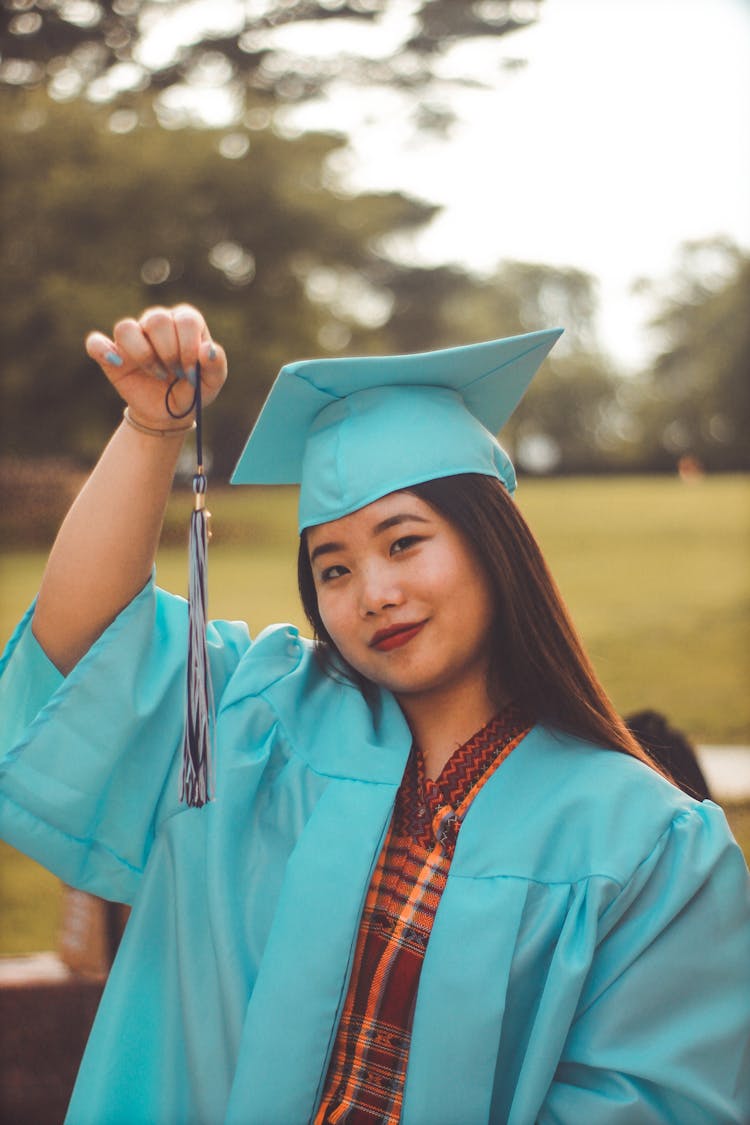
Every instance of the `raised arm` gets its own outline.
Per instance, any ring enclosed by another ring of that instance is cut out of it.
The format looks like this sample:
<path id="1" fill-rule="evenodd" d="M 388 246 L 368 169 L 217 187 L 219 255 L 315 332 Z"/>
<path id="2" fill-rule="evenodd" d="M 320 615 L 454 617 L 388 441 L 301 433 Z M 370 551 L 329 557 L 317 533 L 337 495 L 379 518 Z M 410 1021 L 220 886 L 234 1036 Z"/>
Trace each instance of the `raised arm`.
<path id="1" fill-rule="evenodd" d="M 145 428 L 164 432 L 164 437 L 147 433 L 123 421 L 111 439 L 97 465 L 63 522 L 47 563 L 33 619 L 32 632 L 53 663 L 66 675 L 114 618 L 145 584 L 153 565 L 169 491 L 191 416 L 176 421 L 166 410 L 165 395 L 169 382 L 179 375 L 180 381 L 170 396 L 172 410 L 179 413 L 190 405 L 197 362 L 201 367 L 203 404 L 207 405 L 217 396 L 227 375 L 226 357 L 221 347 L 213 343 L 202 315 L 191 306 L 181 305 L 173 309 L 151 308 L 138 319 L 123 319 L 115 327 L 112 339 L 96 331 L 87 338 L 86 349 L 128 405 L 132 420 Z"/>

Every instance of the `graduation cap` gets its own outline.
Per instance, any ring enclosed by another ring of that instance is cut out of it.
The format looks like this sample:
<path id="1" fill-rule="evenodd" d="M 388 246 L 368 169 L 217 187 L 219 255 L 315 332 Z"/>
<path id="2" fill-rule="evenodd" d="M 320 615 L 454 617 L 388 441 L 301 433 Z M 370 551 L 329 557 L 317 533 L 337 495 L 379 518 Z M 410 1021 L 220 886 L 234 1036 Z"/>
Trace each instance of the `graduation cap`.
<path id="1" fill-rule="evenodd" d="M 563 330 L 550 329 L 477 344 L 410 355 L 322 359 L 294 362 L 282 368 L 261 411 L 232 476 L 231 484 L 300 484 L 299 529 L 340 518 L 389 493 L 429 480 L 466 472 L 499 477 L 511 494 L 515 488 L 513 464 L 494 436 L 516 408 L 538 368 Z"/>

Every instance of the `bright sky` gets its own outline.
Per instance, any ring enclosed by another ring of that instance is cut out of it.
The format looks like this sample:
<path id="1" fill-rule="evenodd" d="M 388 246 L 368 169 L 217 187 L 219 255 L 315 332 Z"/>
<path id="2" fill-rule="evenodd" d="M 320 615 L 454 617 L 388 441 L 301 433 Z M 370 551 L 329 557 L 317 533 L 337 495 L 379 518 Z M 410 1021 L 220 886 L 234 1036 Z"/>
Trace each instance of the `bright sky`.
<path id="1" fill-rule="evenodd" d="M 455 260 L 479 269 L 490 269 L 503 257 L 576 266 L 595 274 L 601 282 L 601 332 L 606 345 L 624 363 L 637 364 L 649 347 L 642 325 L 646 309 L 628 293 L 635 277 L 667 275 L 680 241 L 726 233 L 750 250 L 750 4 L 745 0 L 545 0 L 538 24 L 502 40 L 504 54 L 528 58 L 527 67 L 506 72 L 491 91 L 462 94 L 451 101 L 464 122 L 447 146 L 428 141 L 418 143 L 395 111 L 389 120 L 387 100 L 357 132 L 348 176 L 358 186 L 397 187 L 445 204 L 445 211 L 416 244 L 431 261 Z M 497 42 L 469 46 L 480 74 L 497 74 Z M 339 106 L 339 123 L 352 124 L 356 107 Z M 455 53 L 451 64 L 464 69 L 466 61 Z"/>
<path id="2" fill-rule="evenodd" d="M 430 262 L 454 261 L 484 271 L 509 258 L 581 267 L 597 276 L 601 284 L 601 333 L 606 346 L 622 363 L 635 365 L 648 354 L 644 304 L 628 294 L 637 277 L 665 278 L 674 264 L 676 248 L 684 240 L 727 234 L 748 250 L 750 242 L 750 0 L 545 0 L 538 24 L 507 37 L 461 45 L 444 59 L 444 73 L 473 74 L 493 84 L 491 89 L 451 92 L 448 102 L 463 122 L 447 143 L 414 134 L 398 94 L 385 91 L 361 96 L 335 89 L 326 104 L 305 106 L 293 115 L 297 124 L 351 130 L 355 143 L 339 169 L 351 187 L 400 189 L 445 205 L 443 213 L 409 250 Z M 301 54 L 335 55 L 343 39 L 371 56 L 390 53 L 402 36 L 411 0 L 401 0 L 382 27 L 341 25 L 341 40 L 333 24 L 290 26 L 273 33 L 282 45 Z M 502 69 L 501 59 L 527 58 L 524 68 Z"/>

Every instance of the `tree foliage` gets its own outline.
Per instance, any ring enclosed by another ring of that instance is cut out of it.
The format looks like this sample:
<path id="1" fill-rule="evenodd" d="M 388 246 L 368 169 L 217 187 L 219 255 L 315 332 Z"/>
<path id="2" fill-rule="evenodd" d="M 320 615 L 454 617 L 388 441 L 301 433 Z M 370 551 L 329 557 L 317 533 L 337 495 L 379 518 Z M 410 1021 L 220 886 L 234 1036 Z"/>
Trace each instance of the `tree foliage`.
<path id="1" fill-rule="evenodd" d="M 232 367 L 232 381 L 206 419 L 217 473 L 228 473 L 271 380 L 282 363 L 309 355 L 413 351 L 455 345 L 561 324 L 569 328 L 506 435 L 520 450 L 542 434 L 558 451 L 555 461 L 589 469 L 601 461 L 602 452 L 592 416 L 612 393 L 611 377 L 596 350 L 593 325 L 596 308 L 595 281 L 579 271 L 509 261 L 492 278 L 480 279 L 454 267 L 423 268 L 390 259 L 379 249 L 386 234 L 419 226 L 432 216 L 433 208 L 395 193 L 347 196 L 331 188 L 325 164 L 343 142 L 340 137 L 309 133 L 294 139 L 280 137 L 270 127 L 253 132 L 248 150 L 225 145 L 234 133 L 190 128 L 171 133 L 154 126 L 122 134 L 111 131 L 109 113 L 84 104 L 59 106 L 41 95 L 6 95 L 0 130 L 5 228 L 0 250 L 0 296 L 4 306 L 3 449 L 23 455 L 67 453 L 91 461 L 116 421 L 119 403 L 82 350 L 85 333 L 150 304 L 190 300 L 204 309 L 215 334 L 227 347 Z"/>
<path id="2" fill-rule="evenodd" d="M 11 108 L 7 96 L 0 126 L 5 230 L 0 249 L 0 297 L 4 307 L 3 445 L 6 450 L 29 453 L 69 451 L 83 457 L 96 452 L 111 425 L 118 406 L 82 352 L 82 338 L 91 327 L 109 328 L 115 319 L 154 303 L 170 304 L 187 299 L 200 305 L 233 359 L 234 381 L 209 417 L 211 430 L 223 436 L 214 443 L 215 460 L 226 471 L 280 360 L 342 349 L 354 333 L 366 348 L 368 332 L 388 317 L 391 296 L 367 281 L 368 269 L 380 265 L 370 243 L 388 233 L 425 222 L 433 208 L 395 193 L 342 197 L 325 187 L 325 161 L 342 143 L 340 138 L 310 133 L 294 140 L 279 138 L 270 128 L 256 132 L 246 153 L 233 160 L 220 155 L 222 135 L 199 129 L 169 133 L 155 127 L 119 136 L 107 128 L 107 116 L 92 108 L 63 106 L 21 96 Z M 345 306 L 331 287 L 352 280 Z"/>
<path id="3" fill-rule="evenodd" d="M 158 93 L 213 73 L 217 83 L 231 86 L 239 106 L 264 99 L 291 104 L 321 94 L 333 81 L 372 86 L 399 87 L 419 92 L 423 102 L 426 91 L 447 81 L 436 74 L 436 61 L 451 45 L 467 39 L 500 38 L 536 20 L 543 0 L 485 0 L 476 4 L 449 0 L 417 0 L 390 56 L 343 47 L 332 56 L 315 59 L 307 49 L 293 51 L 278 34 L 289 28 L 313 29 L 321 25 L 372 27 L 387 17 L 406 12 L 402 0 L 248 0 L 213 4 L 211 0 L 2 0 L 0 11 L 0 84 L 45 88 L 62 97 L 83 94 L 95 100 L 117 99 L 127 104 L 145 88 Z M 144 49 L 156 21 L 164 21 L 180 15 L 179 32 L 174 32 L 174 49 L 155 62 Z M 445 127 L 445 108 L 436 114 L 422 113 L 422 126 Z M 499 64 L 516 65 L 518 60 L 499 58 Z"/>
<path id="4" fill-rule="evenodd" d="M 324 133 L 284 134 L 274 112 L 342 85 L 398 88 L 409 96 L 418 128 L 445 131 L 452 121 L 442 85 L 476 82 L 470 73 L 447 79 L 441 62 L 454 44 L 476 39 L 499 40 L 543 14 L 543 0 L 412 0 L 200 0 L 0 0 L 0 167 L 4 229 L 0 251 L 0 296 L 3 302 L 2 449 L 23 454 L 64 453 L 91 460 L 115 420 L 119 404 L 81 351 L 85 332 L 150 304 L 189 300 L 201 305 L 231 355 L 233 379 L 207 420 L 216 470 L 228 472 L 277 367 L 290 358 L 334 353 L 404 352 L 460 344 L 559 324 L 567 330 L 504 433 L 522 468 L 581 472 L 617 468 L 670 469 L 686 453 L 716 469 L 750 469 L 749 258 L 724 240 L 686 244 L 669 281 L 642 283 L 656 309 L 652 323 L 661 346 L 653 368 L 638 379 L 620 379 L 597 345 L 597 283 L 582 270 L 506 261 L 491 278 L 479 278 L 451 265 L 428 269 L 394 259 L 383 248 L 394 231 L 417 228 L 431 219 L 435 208 L 398 193 L 343 193 L 332 169 L 346 139 Z M 166 111 L 170 91 L 211 83 L 233 93 L 235 123 L 220 130 L 192 127 Z M 305 47 L 313 30 L 359 29 L 367 34 L 407 9 L 391 53 L 346 48 L 318 55 Z M 159 61 L 146 53 L 154 25 L 178 16 L 184 21 L 171 51 Z"/>
<path id="5" fill-rule="evenodd" d="M 656 290 L 657 308 L 651 326 L 662 346 L 651 371 L 642 385 L 638 414 L 643 433 L 644 456 L 657 467 L 671 466 L 682 456 L 694 457 L 707 469 L 750 470 L 750 318 L 750 258 L 727 240 L 715 239 L 683 244 L 672 277 Z"/>

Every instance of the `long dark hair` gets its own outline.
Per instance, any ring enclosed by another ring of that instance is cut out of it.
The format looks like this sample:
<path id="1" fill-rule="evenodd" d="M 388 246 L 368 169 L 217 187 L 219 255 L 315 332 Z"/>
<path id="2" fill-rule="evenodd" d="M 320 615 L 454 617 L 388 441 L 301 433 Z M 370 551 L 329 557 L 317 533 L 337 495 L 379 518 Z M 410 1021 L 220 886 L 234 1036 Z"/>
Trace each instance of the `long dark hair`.
<path id="1" fill-rule="evenodd" d="M 596 675 L 541 552 L 525 520 L 499 480 L 478 474 L 463 474 L 436 479 L 404 489 L 430 505 L 463 535 L 489 579 L 495 600 L 490 691 L 498 698 L 506 692 L 531 720 L 630 755 L 657 767 L 619 717 Z M 303 532 L 298 559 L 298 584 L 303 607 L 314 632 L 320 661 L 332 675 L 345 675 L 366 692 L 368 682 L 355 670 L 346 665 L 327 632 L 319 612 L 306 538 Z"/>

